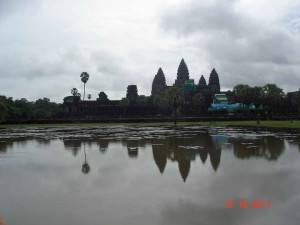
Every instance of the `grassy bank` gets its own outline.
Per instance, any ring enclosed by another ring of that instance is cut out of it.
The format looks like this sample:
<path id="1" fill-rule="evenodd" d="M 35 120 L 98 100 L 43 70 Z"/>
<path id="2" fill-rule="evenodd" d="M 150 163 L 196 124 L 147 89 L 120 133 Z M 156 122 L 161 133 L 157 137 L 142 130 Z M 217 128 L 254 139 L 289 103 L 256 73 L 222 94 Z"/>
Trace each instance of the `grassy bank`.
<path id="1" fill-rule="evenodd" d="M 227 121 L 211 122 L 207 122 L 201 124 L 216 126 L 254 126 L 267 127 L 286 128 L 300 128 L 300 121 L 298 120 L 294 120 L 296 121 L 260 121 L 260 124 L 257 124 L 257 121 Z"/>
<path id="2" fill-rule="evenodd" d="M 300 130 L 300 120 L 296 120 L 294 121 L 260 121 L 260 125 L 259 123 L 258 125 L 256 121 L 221 121 L 213 122 L 215 121 L 207 122 L 178 122 L 178 125 L 194 125 L 217 126 L 255 126 L 266 127 L 289 128 L 299 128 Z M 5 124 L 0 124 L 0 128 L 11 128 L 34 127 L 62 127 L 83 126 L 116 126 L 120 125 L 129 126 L 145 126 L 150 125 L 154 126 L 165 125 L 173 125 L 173 122 L 150 122 L 148 123 L 76 123 L 54 124 L 11 124 L 3 125 Z"/>

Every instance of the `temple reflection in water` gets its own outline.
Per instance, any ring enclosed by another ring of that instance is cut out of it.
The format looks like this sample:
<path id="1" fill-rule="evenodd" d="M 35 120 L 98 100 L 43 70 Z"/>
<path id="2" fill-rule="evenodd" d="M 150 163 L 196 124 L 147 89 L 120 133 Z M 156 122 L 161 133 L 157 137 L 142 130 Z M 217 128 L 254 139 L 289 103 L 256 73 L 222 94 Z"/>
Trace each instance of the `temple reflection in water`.
<path id="1" fill-rule="evenodd" d="M 119 126 L 91 126 L 12 129 L 0 129 L 0 197 L 1 201 L 0 208 L 1 216 L 5 216 L 10 224 L 24 224 L 39 225 L 43 221 L 52 221 L 54 217 L 61 224 L 207 224 L 214 225 L 223 223 L 225 218 L 229 218 L 229 224 L 239 224 L 243 220 L 248 224 L 260 224 L 295 224 L 298 215 L 296 210 L 300 197 L 299 190 L 300 130 L 279 131 L 260 128 L 226 127 L 207 127 L 195 125 L 181 126 Z M 253 199 L 271 200 L 271 209 L 252 210 L 250 205 Z M 249 209 L 240 209 L 237 204 L 241 198 L 249 201 Z M 232 209 L 226 209 L 226 199 L 232 199 L 236 207 Z M 38 215 L 37 219 L 31 215 Z"/>
<path id="2" fill-rule="evenodd" d="M 233 155 L 238 159 L 261 158 L 268 160 L 277 160 L 284 151 L 284 139 L 271 136 L 262 136 L 258 138 L 232 137 L 221 134 L 212 134 L 207 132 L 187 137 L 173 136 L 157 138 L 146 138 L 148 139 L 138 138 L 124 139 L 119 141 L 108 139 L 92 140 L 78 139 L 74 140 L 70 139 L 63 140 L 64 144 L 66 150 L 70 150 L 74 156 L 78 156 L 78 151 L 82 150 L 83 143 L 88 143 L 91 147 L 94 143 L 97 145 L 101 154 L 109 154 L 109 144 L 112 143 L 121 144 L 123 148 L 127 150 L 128 157 L 132 159 L 138 159 L 141 148 L 152 148 L 153 159 L 160 173 L 163 174 L 168 164 L 177 163 L 179 172 L 184 182 L 188 179 L 192 161 L 200 161 L 203 165 L 210 164 L 211 168 L 216 172 L 220 166 L 222 151 L 232 151 Z"/>
<path id="3" fill-rule="evenodd" d="M 96 147 L 101 154 L 109 154 L 110 148 L 110 144 L 114 143 L 117 147 L 126 150 L 129 158 L 134 160 L 139 158 L 141 149 L 152 150 L 153 158 L 154 162 L 158 169 L 159 173 L 163 174 L 169 165 L 174 163 L 178 164 L 178 170 L 184 182 L 186 181 L 189 175 L 191 167 L 191 162 L 200 163 L 206 166 L 210 166 L 213 171 L 217 172 L 220 166 L 222 151 L 231 151 L 233 155 L 236 159 L 245 160 L 252 158 L 257 158 L 264 159 L 269 161 L 276 160 L 281 156 L 285 148 L 285 143 L 292 145 L 296 145 L 300 149 L 300 137 L 295 135 L 292 139 L 285 136 L 281 137 L 276 134 L 248 136 L 248 134 L 244 135 L 234 135 L 234 133 L 223 131 L 214 132 L 214 130 L 206 130 L 199 133 L 183 134 L 175 131 L 170 133 L 159 136 L 145 136 L 134 133 L 130 136 L 121 136 L 118 138 L 111 138 L 104 136 L 100 137 L 81 137 L 75 138 L 71 136 L 61 138 L 65 149 L 71 152 L 73 156 L 78 157 L 80 151 L 84 151 L 84 155 L 82 167 L 82 172 L 88 174 L 93 165 L 88 164 L 89 156 L 89 152 L 87 151 Z M 22 147 L 26 146 L 27 141 L 36 141 L 38 145 L 50 145 L 51 139 L 28 137 L 19 137 L 17 138 L 11 138 L 0 142 L 0 155 L 6 153 L 16 145 Z"/>

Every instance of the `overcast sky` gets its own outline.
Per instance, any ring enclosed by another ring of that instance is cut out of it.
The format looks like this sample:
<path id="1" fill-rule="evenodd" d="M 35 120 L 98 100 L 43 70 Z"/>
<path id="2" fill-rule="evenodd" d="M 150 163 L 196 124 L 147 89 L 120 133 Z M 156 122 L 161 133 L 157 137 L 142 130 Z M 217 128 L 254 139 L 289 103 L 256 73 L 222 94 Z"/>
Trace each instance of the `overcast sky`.
<path id="1" fill-rule="evenodd" d="M 47 96 L 53 101 L 62 102 L 64 97 L 70 95 L 70 91 L 74 86 L 83 94 L 83 84 L 80 79 L 81 72 L 86 71 L 91 75 L 86 87 L 86 93 L 92 94 L 92 99 L 97 98 L 99 91 L 105 91 L 110 99 L 120 99 L 126 95 L 126 89 L 129 84 L 137 84 L 139 94 L 150 95 L 152 81 L 159 67 L 163 68 L 168 86 L 175 82 L 179 62 L 184 58 L 190 71 L 190 76 L 197 84 L 202 74 L 208 80 L 211 69 L 215 68 L 219 75 L 222 90 L 232 89 L 236 84 L 244 83 L 261 86 L 267 83 L 275 83 L 286 91 L 297 91 L 300 87 L 300 0 L 198 0 L 153 0 L 149 1 L 133 0 L 0 0 L 0 95 L 10 96 L 16 99 L 24 97 L 31 101 Z"/>

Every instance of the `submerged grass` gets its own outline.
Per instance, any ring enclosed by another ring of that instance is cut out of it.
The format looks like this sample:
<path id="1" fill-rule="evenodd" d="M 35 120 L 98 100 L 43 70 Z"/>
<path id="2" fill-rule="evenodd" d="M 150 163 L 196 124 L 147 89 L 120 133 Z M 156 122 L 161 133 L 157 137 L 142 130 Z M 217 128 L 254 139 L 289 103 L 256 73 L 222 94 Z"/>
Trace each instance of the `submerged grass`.
<path id="1" fill-rule="evenodd" d="M 199 122 L 178 122 L 177 125 L 195 125 L 216 126 L 252 126 L 267 127 L 290 128 L 300 128 L 300 120 L 286 121 L 272 121 L 260 121 L 259 125 L 256 121 L 221 121 Z M 173 122 L 151 122 L 147 123 L 76 123 L 54 124 L 0 124 L 0 128 L 15 128 L 38 127 L 69 127 L 76 126 L 76 127 L 80 126 L 84 127 L 85 126 L 152 126 L 169 125 L 173 125 Z"/>

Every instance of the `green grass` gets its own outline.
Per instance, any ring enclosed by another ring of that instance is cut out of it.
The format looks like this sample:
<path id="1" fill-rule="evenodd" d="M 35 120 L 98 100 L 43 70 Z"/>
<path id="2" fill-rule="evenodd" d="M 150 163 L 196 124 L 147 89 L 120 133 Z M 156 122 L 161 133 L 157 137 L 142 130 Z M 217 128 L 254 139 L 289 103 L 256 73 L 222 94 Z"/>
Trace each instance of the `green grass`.
<path id="1" fill-rule="evenodd" d="M 214 122 L 216 121 L 206 122 L 179 122 L 176 124 L 181 125 L 195 125 L 218 126 L 254 126 L 267 127 L 290 128 L 300 128 L 300 120 L 295 120 L 293 121 L 260 121 L 260 124 L 257 124 L 256 121 L 222 121 Z M 36 127 L 62 127 L 83 126 L 116 126 L 120 125 L 129 126 L 147 126 L 151 125 L 155 126 L 164 125 L 173 125 L 173 122 L 155 122 L 151 123 L 81 123 L 59 124 L 20 124 L 4 125 L 0 125 L 0 128 L 13 128 Z"/>
<path id="2" fill-rule="evenodd" d="M 271 121 L 267 120 L 269 121 L 260 121 L 260 124 L 257 124 L 257 121 L 229 121 L 211 122 L 205 122 L 200 124 L 202 124 L 210 126 L 252 126 L 269 127 L 288 128 L 300 128 L 300 122 L 299 120 L 291 121 Z"/>

